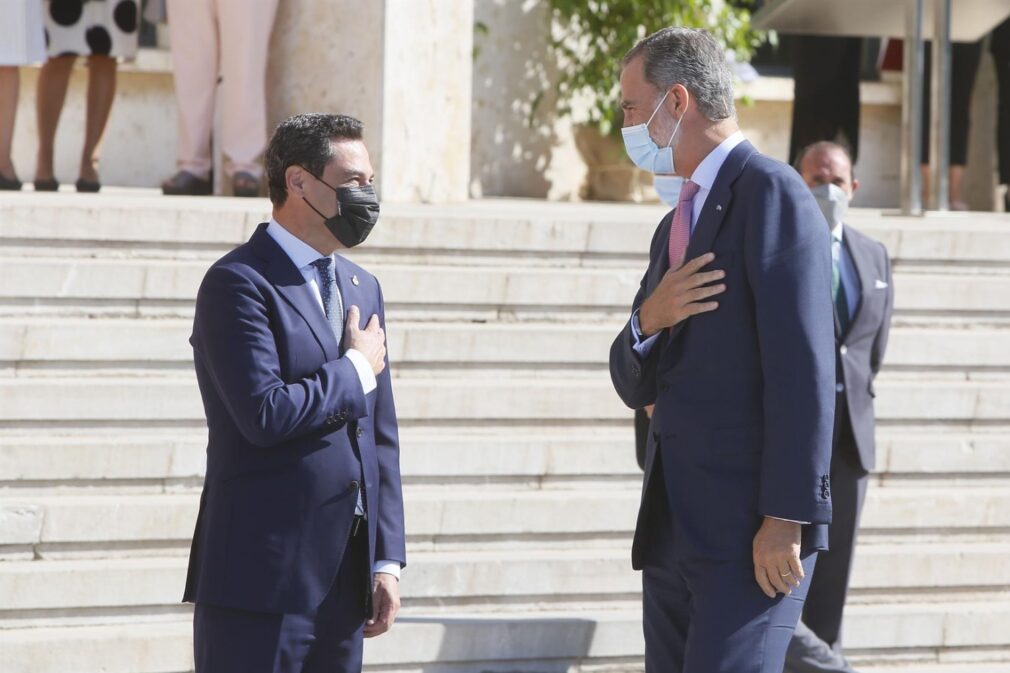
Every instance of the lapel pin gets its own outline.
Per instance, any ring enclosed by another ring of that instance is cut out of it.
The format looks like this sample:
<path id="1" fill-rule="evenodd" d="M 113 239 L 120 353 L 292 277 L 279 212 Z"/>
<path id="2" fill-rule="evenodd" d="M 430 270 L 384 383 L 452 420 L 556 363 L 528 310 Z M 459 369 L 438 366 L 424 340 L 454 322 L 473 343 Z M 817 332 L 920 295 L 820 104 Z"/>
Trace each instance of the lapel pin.
<path id="1" fill-rule="evenodd" d="M 722 206 L 720 205 L 716 205 L 716 211 L 720 211 L 722 210 Z"/>
<path id="2" fill-rule="evenodd" d="M 359 280 L 357 276 L 358 275 L 353 275 L 351 279 L 351 281 L 354 286 L 358 286 L 359 284 Z"/>

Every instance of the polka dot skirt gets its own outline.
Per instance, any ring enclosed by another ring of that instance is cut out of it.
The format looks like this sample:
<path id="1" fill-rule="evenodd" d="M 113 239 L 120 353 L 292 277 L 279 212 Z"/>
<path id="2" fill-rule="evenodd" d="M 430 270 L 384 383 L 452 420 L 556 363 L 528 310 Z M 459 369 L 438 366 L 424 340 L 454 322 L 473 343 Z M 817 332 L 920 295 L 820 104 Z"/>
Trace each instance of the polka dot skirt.
<path id="1" fill-rule="evenodd" d="M 49 56 L 72 55 L 102 55 L 123 58 L 132 58 L 136 56 L 138 43 L 139 13 L 139 0 L 46 0 L 44 17 L 48 52 Z"/>

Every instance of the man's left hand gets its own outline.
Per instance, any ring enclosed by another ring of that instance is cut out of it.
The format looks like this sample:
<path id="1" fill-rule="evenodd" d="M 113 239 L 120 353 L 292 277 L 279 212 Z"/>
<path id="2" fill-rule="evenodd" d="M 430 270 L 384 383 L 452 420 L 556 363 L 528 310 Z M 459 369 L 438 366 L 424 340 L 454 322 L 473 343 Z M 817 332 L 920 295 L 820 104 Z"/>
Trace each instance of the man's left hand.
<path id="1" fill-rule="evenodd" d="M 373 607 L 373 614 L 366 622 L 364 630 L 364 637 L 369 638 L 385 634 L 392 626 L 400 608 L 399 580 L 392 575 L 385 573 L 375 573 L 374 578 L 372 603 Z"/>
<path id="2" fill-rule="evenodd" d="M 775 598 L 777 593 L 789 595 L 793 589 L 800 585 L 805 576 L 800 557 L 802 524 L 766 517 L 753 542 L 753 554 L 755 578 L 764 593 L 770 598 Z"/>

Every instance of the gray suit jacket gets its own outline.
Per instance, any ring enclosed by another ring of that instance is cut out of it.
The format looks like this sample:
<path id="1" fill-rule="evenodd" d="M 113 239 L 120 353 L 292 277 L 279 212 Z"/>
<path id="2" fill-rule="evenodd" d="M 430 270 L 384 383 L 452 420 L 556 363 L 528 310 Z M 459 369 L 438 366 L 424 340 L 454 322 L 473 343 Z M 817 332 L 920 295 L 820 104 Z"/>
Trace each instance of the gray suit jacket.
<path id="1" fill-rule="evenodd" d="M 836 319 L 836 337 L 840 383 L 844 384 L 849 418 L 862 466 L 867 472 L 875 468 L 875 450 L 874 379 L 880 368 L 887 345 L 893 308 L 894 291 L 890 260 L 885 247 L 847 224 L 844 229 L 843 240 L 856 269 L 861 287 L 858 307 L 846 333 L 841 333 Z"/>

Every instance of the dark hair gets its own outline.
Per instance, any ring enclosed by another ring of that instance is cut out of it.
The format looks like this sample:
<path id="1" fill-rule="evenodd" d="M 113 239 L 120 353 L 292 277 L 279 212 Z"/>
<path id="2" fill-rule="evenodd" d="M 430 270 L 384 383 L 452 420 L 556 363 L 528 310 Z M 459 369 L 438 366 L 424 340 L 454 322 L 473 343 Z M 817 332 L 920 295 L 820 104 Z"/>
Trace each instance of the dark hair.
<path id="1" fill-rule="evenodd" d="M 659 89 L 661 95 L 679 82 L 691 93 L 701 114 L 710 121 L 720 121 L 735 116 L 735 107 L 733 87 L 734 76 L 728 64 L 724 48 L 705 30 L 676 27 L 662 29 L 640 40 L 624 57 L 622 65 L 626 66 L 639 55 L 643 55 L 644 75 L 646 80 Z"/>
<path id="2" fill-rule="evenodd" d="M 332 140 L 361 140 L 364 126 L 362 122 L 350 116 L 319 113 L 305 113 L 290 117 L 279 124 L 269 142 L 265 155 L 265 169 L 269 198 L 278 207 L 287 201 L 286 170 L 291 166 L 301 166 L 317 177 L 321 176 L 326 166 L 332 158 Z"/>
<path id="3" fill-rule="evenodd" d="M 802 174 L 802 164 L 804 160 L 810 153 L 815 151 L 830 150 L 840 151 L 846 158 L 850 167 L 850 180 L 855 180 L 856 174 L 851 152 L 845 143 L 839 142 L 824 140 L 812 143 L 802 148 L 799 152 L 794 163 L 794 167 L 797 172 Z"/>

